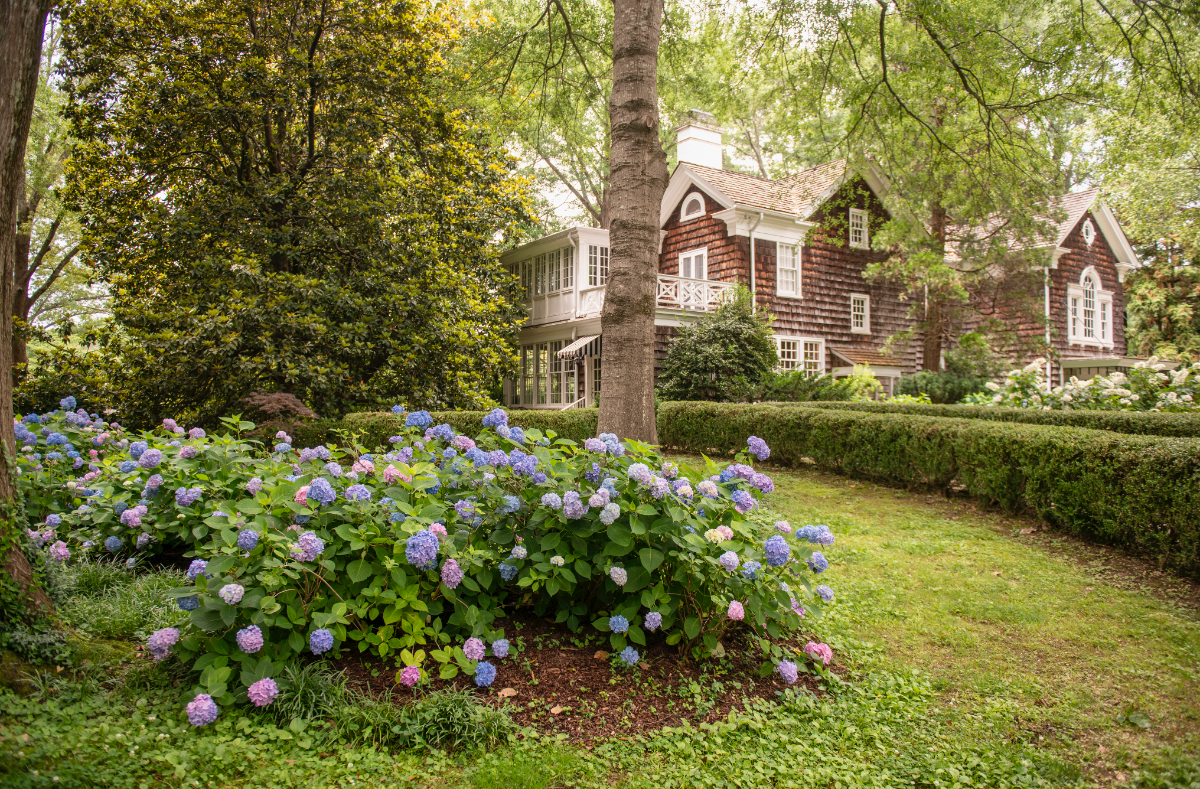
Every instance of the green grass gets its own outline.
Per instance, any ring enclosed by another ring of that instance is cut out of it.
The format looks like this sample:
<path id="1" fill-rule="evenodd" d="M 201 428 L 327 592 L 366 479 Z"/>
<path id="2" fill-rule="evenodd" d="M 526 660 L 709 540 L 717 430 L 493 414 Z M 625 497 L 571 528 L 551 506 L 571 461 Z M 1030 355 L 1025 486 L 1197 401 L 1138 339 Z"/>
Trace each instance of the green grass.
<path id="1" fill-rule="evenodd" d="M 396 786 L 544 789 L 575 786 L 668 789 L 675 787 L 1027 787 L 1129 786 L 1138 789 L 1200 789 L 1200 621 L 1196 609 L 1170 602 L 1182 589 L 1160 579 L 1148 587 L 1088 545 L 1015 534 L 1027 524 L 960 504 L 801 470 L 776 473 L 771 506 L 794 524 L 827 523 L 837 536 L 826 577 L 839 602 L 813 629 L 835 649 L 843 673 L 825 678 L 826 696 L 790 693 L 713 724 L 651 732 L 582 747 L 531 733 L 503 736 L 503 726 L 482 726 L 474 742 L 500 742 L 483 752 L 400 751 L 371 745 L 438 739 L 449 716 L 430 708 L 429 727 L 367 704 L 349 712 L 340 680 L 314 676 L 296 682 L 295 720 L 243 708 L 225 709 L 217 723 L 198 732 L 180 713 L 192 683 L 168 662 L 115 673 L 100 663 L 72 677 L 44 673 L 34 699 L 0 695 L 0 786 L 97 786 L 307 787 Z M 179 582 L 168 574 L 133 574 L 102 568 L 76 570 L 65 613 L 90 627 L 94 655 L 142 636 L 163 619 L 161 592 Z M 475 726 L 480 720 L 461 704 L 452 711 Z M 409 734 L 414 722 L 423 726 L 420 738 Z"/>

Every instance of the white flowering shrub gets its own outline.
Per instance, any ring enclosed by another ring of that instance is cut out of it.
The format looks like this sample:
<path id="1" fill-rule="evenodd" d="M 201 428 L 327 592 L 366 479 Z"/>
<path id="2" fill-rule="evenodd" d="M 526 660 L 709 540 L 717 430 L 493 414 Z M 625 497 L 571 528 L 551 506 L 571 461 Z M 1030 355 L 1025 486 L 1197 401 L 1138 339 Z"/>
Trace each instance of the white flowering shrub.
<path id="1" fill-rule="evenodd" d="M 1185 412 L 1200 410 L 1200 361 L 1173 371 L 1154 357 L 1143 362 L 1139 362 L 1126 373 L 1118 371 L 1083 382 L 1073 376 L 1064 386 L 1050 387 L 1045 376 L 1045 359 L 1038 359 L 1023 368 L 1008 372 L 1004 384 L 988 383 L 989 394 L 980 394 L 963 402 L 985 405 L 1064 410 Z"/>
<path id="2" fill-rule="evenodd" d="M 194 667 L 199 681 L 187 715 L 198 726 L 213 720 L 222 706 L 242 699 L 263 707 L 275 700 L 285 665 L 306 652 L 335 655 L 345 649 L 401 659 L 397 681 L 412 686 L 433 672 L 446 679 L 464 671 L 489 686 L 509 648 L 500 620 L 521 605 L 574 631 L 594 627 L 606 632 L 620 660 L 634 666 L 649 631 L 661 631 L 667 642 L 698 658 L 709 653 L 726 630 L 741 620 L 763 639 L 765 672 L 776 666 L 793 682 L 796 666 L 779 643 L 834 595 L 815 578 L 829 566 L 819 549 L 834 542 L 829 530 L 807 527 L 796 534 L 782 521 L 768 533 L 747 518 L 774 484 L 749 464 L 770 455 L 766 444 L 754 436 L 730 466 L 696 469 L 669 463 L 645 444 L 608 435 L 578 443 L 507 425 L 506 412 L 494 410 L 475 439 L 438 424 L 424 410 L 407 414 L 384 455 L 330 446 L 296 449 L 282 432 L 270 448 L 240 437 L 255 426 L 232 417 L 217 436 L 164 421 L 162 428 L 136 435 L 78 410 L 68 397 L 59 412 L 27 416 L 16 424 L 21 487 L 30 513 L 43 523 L 29 534 L 58 561 L 69 561 L 72 551 L 101 552 L 131 566 L 160 554 L 187 557 L 193 584 L 171 591 L 181 608 L 177 625 L 154 633 L 147 647 L 157 659 L 174 654 Z"/>

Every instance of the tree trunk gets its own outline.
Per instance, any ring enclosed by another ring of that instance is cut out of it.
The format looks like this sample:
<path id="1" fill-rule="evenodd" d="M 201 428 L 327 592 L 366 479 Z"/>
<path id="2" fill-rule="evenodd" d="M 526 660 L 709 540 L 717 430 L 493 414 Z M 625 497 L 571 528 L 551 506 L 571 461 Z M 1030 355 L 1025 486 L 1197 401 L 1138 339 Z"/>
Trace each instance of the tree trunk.
<path id="1" fill-rule="evenodd" d="M 935 286 L 927 290 L 922 361 L 922 369 L 936 372 L 941 370 L 941 361 L 942 339 L 945 328 L 944 297 Z M 933 250 L 939 261 L 944 260 L 945 252 L 946 222 L 946 209 L 936 200 L 931 207 L 930 236 Z"/>
<path id="2" fill-rule="evenodd" d="M 602 345 L 603 395 L 600 402 L 599 429 L 626 438 L 657 443 L 654 395 L 654 323 L 658 266 L 659 212 L 669 175 L 658 131 L 657 64 L 664 0 L 614 0 L 613 57 L 613 85 L 609 105 L 611 136 L 608 210 L 610 219 L 610 269 L 602 315 Z"/>
<path id="3" fill-rule="evenodd" d="M 23 321 L 27 320 L 29 307 L 28 300 L 28 285 L 23 286 L 28 276 L 29 256 L 31 242 L 29 228 L 26 224 L 22 224 L 16 235 L 14 261 L 14 283 L 12 313 L 14 317 Z M 27 363 L 26 338 L 22 332 L 14 330 L 12 334 L 12 356 L 11 363 L 13 367 Z"/>
<path id="4" fill-rule="evenodd" d="M 19 193 L 23 188 L 26 146 L 35 99 L 44 31 L 51 0 L 0 0 L 0 219 L 0 370 L 10 371 L 12 364 L 12 322 L 15 284 L 16 250 L 15 226 Z M 21 588 L 29 614 L 53 610 L 49 598 L 36 584 L 31 567 L 20 548 L 20 524 L 16 518 L 15 453 L 12 395 L 12 375 L 0 373 L 0 545 L 5 546 L 4 570 Z"/>

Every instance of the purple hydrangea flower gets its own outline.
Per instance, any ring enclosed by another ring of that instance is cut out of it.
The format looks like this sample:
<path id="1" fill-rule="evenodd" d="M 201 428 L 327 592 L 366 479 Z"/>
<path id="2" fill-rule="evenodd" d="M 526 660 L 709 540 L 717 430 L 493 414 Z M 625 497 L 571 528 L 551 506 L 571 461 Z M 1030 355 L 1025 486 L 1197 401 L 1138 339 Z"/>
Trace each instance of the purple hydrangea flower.
<path id="1" fill-rule="evenodd" d="M 510 646 L 509 641 L 505 639 L 497 639 L 491 643 L 491 650 L 494 657 L 501 659 L 507 657 Z"/>
<path id="2" fill-rule="evenodd" d="M 631 646 L 626 646 L 619 654 L 620 660 L 628 666 L 632 667 L 638 663 L 640 659 L 640 656 L 637 650 Z"/>
<path id="3" fill-rule="evenodd" d="M 600 512 L 599 519 L 605 526 L 612 524 L 620 515 L 620 508 L 617 503 L 613 502 L 606 505 Z"/>
<path id="4" fill-rule="evenodd" d="M 247 654 L 253 654 L 261 650 L 264 644 L 264 639 L 261 629 L 255 625 L 250 625 L 245 628 L 238 630 L 236 637 L 236 641 L 240 649 Z"/>
<path id="5" fill-rule="evenodd" d="M 598 454 L 605 454 L 606 450 L 606 446 L 603 441 L 597 438 L 587 438 L 584 443 L 584 447 L 586 451 Z"/>
<path id="6" fill-rule="evenodd" d="M 507 413 L 502 408 L 494 408 L 483 418 L 482 423 L 483 427 L 488 428 L 494 428 L 503 425 L 507 425 L 508 417 Z"/>
<path id="7" fill-rule="evenodd" d="M 663 620 L 660 612 L 652 611 L 647 614 L 644 618 L 643 625 L 645 629 L 652 632 L 658 630 L 662 625 Z"/>
<path id="8" fill-rule="evenodd" d="M 439 542 L 436 534 L 428 530 L 421 530 L 407 539 L 405 555 L 410 564 L 420 569 L 436 566 L 436 559 L 439 546 Z"/>
<path id="9" fill-rule="evenodd" d="M 372 496 L 371 491 L 365 485 L 359 484 L 348 487 L 345 493 L 347 499 L 354 501 L 370 501 Z"/>
<path id="10" fill-rule="evenodd" d="M 511 550 L 511 557 L 519 560 L 524 559 L 528 556 L 527 549 L 522 545 L 517 545 Z"/>
<path id="11" fill-rule="evenodd" d="M 189 580 L 193 580 L 201 574 L 205 574 L 207 577 L 211 577 L 205 572 L 207 564 L 206 560 L 197 559 L 192 560 L 187 571 L 187 576 Z"/>
<path id="12" fill-rule="evenodd" d="M 330 630 L 321 628 L 315 630 L 310 634 L 309 643 L 310 650 L 314 653 L 318 655 L 329 651 L 334 646 L 334 638 Z"/>
<path id="13" fill-rule="evenodd" d="M 273 678 L 264 678 L 252 684 L 248 689 L 248 698 L 258 707 L 269 705 L 279 695 L 279 689 Z"/>
<path id="14" fill-rule="evenodd" d="M 816 591 L 824 602 L 829 602 L 833 600 L 834 594 L 831 588 L 826 585 L 820 585 L 816 587 Z"/>
<path id="15" fill-rule="evenodd" d="M 718 489 L 715 483 L 710 480 L 703 480 L 697 485 L 697 489 L 705 498 L 717 498 L 718 494 Z"/>
<path id="16" fill-rule="evenodd" d="M 123 545 L 121 539 L 115 536 L 110 536 L 104 541 L 104 545 L 107 550 L 114 553 L 120 551 Z"/>
<path id="17" fill-rule="evenodd" d="M 645 463 L 633 463 L 628 470 L 628 478 L 645 485 L 649 485 L 654 477 Z"/>
<path id="18" fill-rule="evenodd" d="M 195 503 L 202 495 L 202 489 L 198 487 L 194 487 L 190 489 L 183 487 L 179 487 L 175 492 L 175 500 L 177 504 L 182 507 L 188 507 Z"/>
<path id="19" fill-rule="evenodd" d="M 138 462 L 141 467 L 147 469 L 154 468 L 161 464 L 163 457 L 162 452 L 157 449 L 147 449 L 140 457 Z"/>
<path id="20" fill-rule="evenodd" d="M 337 495 L 329 481 L 321 477 L 313 480 L 309 487 L 307 494 L 307 500 L 314 500 L 323 505 L 329 505 L 335 500 Z"/>
<path id="21" fill-rule="evenodd" d="M 257 477 L 253 477 L 246 485 L 247 491 L 253 496 L 260 492 L 263 486 L 263 481 Z"/>
<path id="22" fill-rule="evenodd" d="M 814 573 L 819 574 L 825 571 L 828 567 L 828 562 L 821 552 L 817 551 L 816 550 L 808 560 L 808 566 Z"/>
<path id="23" fill-rule="evenodd" d="M 774 535 L 766 540 L 764 544 L 764 550 L 766 559 L 768 564 L 773 567 L 778 567 L 782 566 L 788 562 L 790 555 L 790 546 L 784 537 L 780 535 Z"/>
<path id="24" fill-rule="evenodd" d="M 481 639 L 473 637 L 466 640 L 462 648 L 465 656 L 470 659 L 477 661 L 482 660 L 486 653 L 486 649 L 484 644 Z"/>
<path id="25" fill-rule="evenodd" d="M 791 685 L 797 681 L 798 677 L 797 665 L 793 662 L 784 660 L 777 665 L 777 671 L 786 684 Z"/>
<path id="26" fill-rule="evenodd" d="M 563 495 L 563 513 L 569 519 L 577 519 L 583 516 L 587 512 L 587 507 L 583 502 L 578 492 L 574 491 L 569 491 Z"/>
<path id="27" fill-rule="evenodd" d="M 741 569 L 741 574 L 749 580 L 757 580 L 759 572 L 761 571 L 762 567 L 761 563 L 754 561 L 747 561 L 742 564 Z"/>
<path id="28" fill-rule="evenodd" d="M 227 584 L 221 587 L 218 593 L 223 601 L 230 605 L 235 605 L 241 601 L 244 595 L 244 587 L 238 584 Z"/>
<path id="29" fill-rule="evenodd" d="M 58 527 L 62 522 L 61 516 L 54 514 L 49 514 L 45 519 L 44 524 L 52 529 Z"/>
<path id="30" fill-rule="evenodd" d="M 627 572 L 623 567 L 617 566 L 613 566 L 609 571 L 609 577 L 619 586 L 624 586 L 628 580 L 628 576 Z"/>
<path id="31" fill-rule="evenodd" d="M 455 559 L 451 558 L 444 561 L 441 571 L 441 579 L 448 589 L 454 589 L 461 583 L 463 576 L 463 571 Z"/>
<path id="32" fill-rule="evenodd" d="M 408 687 L 414 687 L 420 681 L 421 670 L 418 665 L 410 665 L 405 667 L 400 674 L 400 682 Z"/>
<path id="33" fill-rule="evenodd" d="M 255 548 L 259 539 L 259 533 L 251 529 L 245 529 L 239 532 L 237 540 L 237 544 L 239 548 L 245 551 L 250 551 Z"/>
<path id="34" fill-rule="evenodd" d="M 48 548 L 48 552 L 51 557 L 57 561 L 64 562 L 70 558 L 70 551 L 67 546 L 63 541 L 60 540 L 55 542 Z"/>
<path id="35" fill-rule="evenodd" d="M 323 540 L 311 531 L 305 531 L 297 538 L 296 546 L 292 551 L 292 556 L 302 562 L 310 562 L 315 560 L 324 550 L 325 546 Z"/>
<path id="36" fill-rule="evenodd" d="M 129 456 L 135 460 L 140 459 L 141 455 L 148 450 L 148 443 L 145 441 L 136 441 L 129 445 Z"/>
<path id="37" fill-rule="evenodd" d="M 485 661 L 480 663 L 476 666 L 475 673 L 475 682 L 478 687 L 489 687 L 495 681 L 497 673 L 496 667 Z"/>
<path id="38" fill-rule="evenodd" d="M 135 544 L 136 549 L 140 550 L 146 547 L 153 538 L 150 534 L 143 532 L 137 538 Z"/>
<path id="39" fill-rule="evenodd" d="M 751 479 L 751 484 L 764 493 L 771 493 L 774 489 L 774 484 L 770 477 L 761 473 L 755 473 Z"/>
<path id="40" fill-rule="evenodd" d="M 750 436 L 747 441 L 750 452 L 756 456 L 758 460 L 763 461 L 767 460 L 770 456 L 770 450 L 765 441 L 755 436 Z"/>
<path id="41" fill-rule="evenodd" d="M 619 615 L 610 616 L 609 623 L 610 630 L 615 633 L 623 633 L 628 631 L 629 625 L 628 619 L 626 617 Z"/>
<path id="42" fill-rule="evenodd" d="M 209 694 L 199 694 L 186 707 L 188 720 L 193 725 L 199 727 L 207 725 L 215 721 L 219 713 L 219 708 Z"/>
<path id="43" fill-rule="evenodd" d="M 830 546 L 834 544 L 835 538 L 827 525 L 821 525 L 817 528 L 817 532 L 810 541 L 825 546 Z"/>
<path id="44" fill-rule="evenodd" d="M 730 495 L 738 512 L 743 514 L 753 509 L 756 503 L 749 492 L 742 490 L 736 490 Z"/>
<path id="45" fill-rule="evenodd" d="M 718 561 L 721 566 L 728 571 L 732 572 L 736 570 L 740 563 L 740 559 L 736 553 L 732 551 L 727 551 L 719 557 Z"/>
<path id="46" fill-rule="evenodd" d="M 199 450 L 195 447 L 189 446 L 185 446 L 180 449 L 180 457 L 184 459 L 193 459 L 199 454 Z"/>
<path id="47" fill-rule="evenodd" d="M 776 530 L 783 534 L 789 534 L 793 531 L 790 525 L 787 521 L 776 521 L 775 526 Z"/>
<path id="48" fill-rule="evenodd" d="M 552 492 L 544 494 L 541 498 L 541 505 L 556 510 L 562 509 L 563 501 L 559 494 Z"/>
<path id="49" fill-rule="evenodd" d="M 153 632 L 147 642 L 147 646 L 156 661 L 160 661 L 166 658 L 169 654 L 170 648 L 180 639 L 180 634 L 179 630 L 173 627 L 169 627 Z"/>

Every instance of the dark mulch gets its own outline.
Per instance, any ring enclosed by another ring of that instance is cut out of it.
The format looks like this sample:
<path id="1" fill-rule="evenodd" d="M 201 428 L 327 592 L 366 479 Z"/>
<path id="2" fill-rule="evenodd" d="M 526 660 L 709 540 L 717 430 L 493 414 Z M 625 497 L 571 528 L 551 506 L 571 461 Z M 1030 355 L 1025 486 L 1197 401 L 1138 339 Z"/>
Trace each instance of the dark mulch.
<path id="1" fill-rule="evenodd" d="M 489 659 L 499 670 L 492 687 L 474 690 L 482 702 L 505 707 L 518 725 L 534 727 L 547 734 L 563 734 L 575 742 L 640 734 L 666 727 L 715 721 L 744 706 L 748 699 L 772 699 L 786 687 L 775 672 L 760 679 L 758 651 L 738 635 L 726 638 L 726 656 L 718 660 L 683 662 L 675 647 L 667 647 L 659 637 L 638 651 L 643 655 L 639 667 L 627 668 L 595 653 L 611 651 L 605 634 L 574 634 L 560 626 L 521 613 L 500 623 L 514 648 L 504 660 Z M 379 696 L 390 691 L 398 704 L 409 703 L 418 693 L 395 683 L 396 662 L 367 656 L 348 656 L 336 661 L 336 667 L 345 670 L 351 687 Z M 461 675 L 451 681 L 434 680 L 426 688 L 474 688 L 473 678 Z M 818 680 L 802 672 L 796 687 L 818 692 Z"/>

